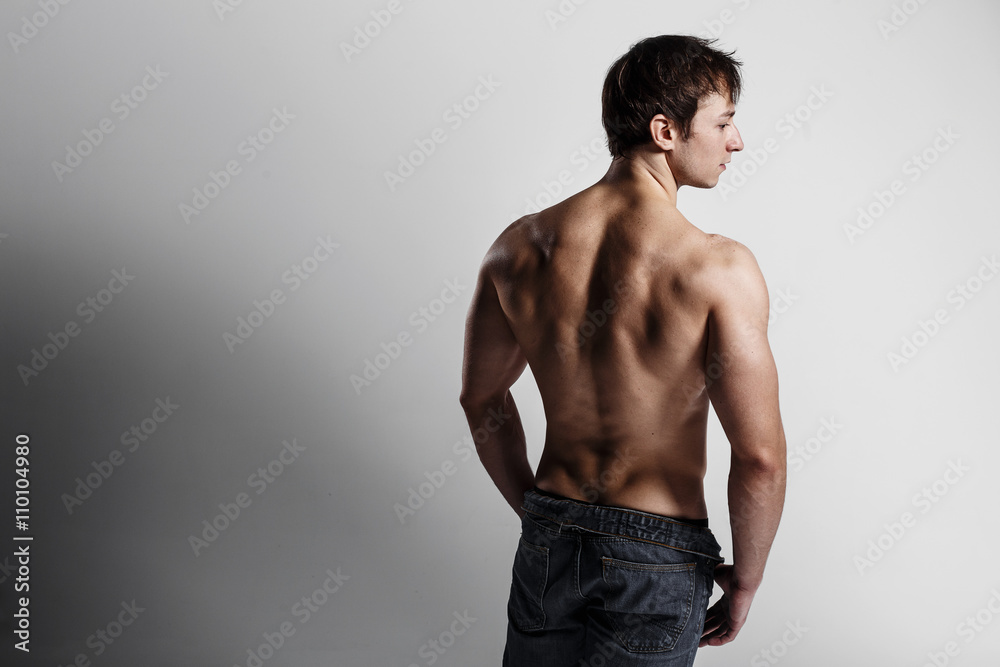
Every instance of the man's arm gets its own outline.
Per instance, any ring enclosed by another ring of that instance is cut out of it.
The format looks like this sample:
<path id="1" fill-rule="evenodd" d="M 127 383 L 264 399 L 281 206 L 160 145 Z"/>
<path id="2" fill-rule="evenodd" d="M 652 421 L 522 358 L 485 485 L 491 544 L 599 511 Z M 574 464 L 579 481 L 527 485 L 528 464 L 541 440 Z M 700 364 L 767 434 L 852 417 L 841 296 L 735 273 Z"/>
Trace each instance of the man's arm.
<path id="1" fill-rule="evenodd" d="M 784 501 L 786 474 L 786 444 L 779 411 L 777 371 L 767 338 L 769 302 L 765 281 L 752 254 L 744 245 L 729 241 L 724 252 L 729 256 L 715 290 L 708 319 L 709 335 L 707 358 L 721 365 L 721 375 L 705 378 L 710 399 L 731 446 L 731 464 L 728 493 L 734 553 L 732 566 L 721 565 L 716 568 L 716 578 L 725 595 L 708 611 L 701 645 L 722 645 L 733 640 L 744 624 L 753 598 L 762 580 L 765 564 L 779 523 Z"/>
<path id="2" fill-rule="evenodd" d="M 521 508 L 524 493 L 534 486 L 534 474 L 527 459 L 525 438 L 521 422 L 509 388 L 521 374 L 527 363 L 522 351 L 512 332 L 502 309 L 491 272 L 498 269 L 497 253 L 491 248 L 481 266 L 466 323 L 462 386 L 460 400 L 476 445 L 478 455 L 491 478 L 506 500 L 520 517 L 525 513 Z"/>

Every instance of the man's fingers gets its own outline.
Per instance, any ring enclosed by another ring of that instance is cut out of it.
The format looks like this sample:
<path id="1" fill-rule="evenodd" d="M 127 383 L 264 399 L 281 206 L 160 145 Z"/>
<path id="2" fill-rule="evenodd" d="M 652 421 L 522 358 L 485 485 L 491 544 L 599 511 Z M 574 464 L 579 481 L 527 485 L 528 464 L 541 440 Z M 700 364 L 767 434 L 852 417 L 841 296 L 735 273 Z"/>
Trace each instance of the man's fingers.
<path id="1" fill-rule="evenodd" d="M 704 646 L 709 644 L 709 640 L 725 633 L 728 628 L 728 620 L 726 610 L 726 606 L 720 598 L 712 607 L 707 610 L 699 646 Z"/>
<path id="2" fill-rule="evenodd" d="M 704 623 L 704 627 L 708 627 L 711 625 L 716 628 L 720 622 L 725 621 L 726 615 L 724 609 L 722 609 L 718 603 L 707 610 Z"/>
<path id="3" fill-rule="evenodd" d="M 699 642 L 699 647 L 710 646 L 717 646 L 730 642 L 735 635 L 731 623 L 730 613 L 731 613 L 730 603 L 727 595 L 723 595 L 718 601 L 707 610 L 701 638 Z M 723 574 L 723 579 L 727 576 Z"/>
<path id="4" fill-rule="evenodd" d="M 731 638 L 723 637 L 715 637 L 706 641 L 705 645 L 715 647 L 724 645 L 728 643 L 733 640 Z"/>
<path id="5" fill-rule="evenodd" d="M 720 645 L 729 640 L 720 641 L 720 638 L 722 638 L 729 634 L 729 630 L 728 625 L 723 624 L 704 634 L 701 638 L 699 643 L 699 647 L 710 645 L 715 646 Z"/>
<path id="6" fill-rule="evenodd" d="M 702 638 L 714 632 L 724 624 L 724 619 L 720 617 L 710 618 L 706 617 L 705 623 L 703 627 Z"/>
<path id="7" fill-rule="evenodd" d="M 720 646 L 730 642 L 735 638 L 736 632 L 730 627 L 724 624 L 710 634 L 701 638 L 699 646 Z"/>
<path id="8" fill-rule="evenodd" d="M 729 614 L 729 607 L 728 602 L 725 597 L 720 599 L 706 611 L 705 623 L 705 627 L 711 626 L 716 627 L 727 619 Z"/>

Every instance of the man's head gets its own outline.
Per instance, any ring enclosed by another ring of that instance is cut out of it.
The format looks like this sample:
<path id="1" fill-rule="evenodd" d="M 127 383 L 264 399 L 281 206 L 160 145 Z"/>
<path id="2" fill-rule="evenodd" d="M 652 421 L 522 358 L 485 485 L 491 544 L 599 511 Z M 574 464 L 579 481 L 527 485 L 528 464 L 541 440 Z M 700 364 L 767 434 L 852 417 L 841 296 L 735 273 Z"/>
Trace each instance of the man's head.
<path id="1" fill-rule="evenodd" d="M 730 122 L 742 89 L 741 63 L 728 54 L 712 48 L 713 41 L 682 35 L 664 35 L 639 41 L 609 68 L 602 94 L 602 120 L 608 136 L 608 146 L 613 158 L 632 158 L 637 148 L 649 146 L 667 152 L 667 161 L 679 185 L 690 184 L 699 187 L 713 187 L 723 169 L 719 165 L 729 161 L 729 153 L 743 148 L 739 134 Z"/>

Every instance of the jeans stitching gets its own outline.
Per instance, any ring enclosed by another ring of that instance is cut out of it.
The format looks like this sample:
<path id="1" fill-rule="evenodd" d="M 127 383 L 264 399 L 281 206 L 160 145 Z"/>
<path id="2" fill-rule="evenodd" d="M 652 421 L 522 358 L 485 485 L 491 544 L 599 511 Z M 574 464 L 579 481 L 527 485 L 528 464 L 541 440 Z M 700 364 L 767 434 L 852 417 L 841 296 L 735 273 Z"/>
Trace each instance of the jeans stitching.
<path id="1" fill-rule="evenodd" d="M 527 601 L 540 613 L 540 619 L 534 623 L 526 623 L 520 622 L 515 625 L 522 631 L 536 631 L 544 628 L 546 617 L 544 606 L 544 594 L 545 588 L 548 582 L 549 558 L 549 547 L 531 544 L 522 537 L 518 541 L 525 546 L 525 547 L 541 556 L 545 564 L 543 577 L 537 594 L 538 598 L 537 602 L 530 596 Z M 525 597 L 518 587 L 514 589 L 520 597 Z M 516 615 L 512 614 L 512 622 Z"/>
<path id="2" fill-rule="evenodd" d="M 549 499 L 555 502 L 571 503 L 578 506 L 586 508 L 593 508 L 600 511 L 611 510 L 615 512 L 620 512 L 664 522 L 700 530 L 710 530 L 710 529 L 692 524 L 669 519 L 649 513 L 631 509 L 613 506 L 596 506 L 568 498 L 567 500 Z"/>
<path id="3" fill-rule="evenodd" d="M 582 537 L 578 535 L 575 539 L 576 544 L 575 551 L 574 565 L 575 573 L 575 592 L 581 601 L 588 601 L 587 597 L 583 595 L 580 585 L 580 560 L 582 553 Z"/>
<path id="4" fill-rule="evenodd" d="M 695 551 L 656 541 L 629 535 L 623 535 L 598 531 L 588 527 L 579 525 L 572 522 L 561 522 L 544 514 L 525 508 L 526 512 L 537 515 L 559 524 L 561 527 L 567 525 L 572 525 L 584 530 L 598 534 L 606 535 L 614 537 L 622 537 L 626 539 L 635 540 L 670 548 L 678 551 L 700 555 L 717 561 L 724 562 L 723 558 L 699 551 Z M 542 527 L 543 531 L 548 529 Z"/>
<path id="5" fill-rule="evenodd" d="M 622 646 L 631 653 L 664 653 L 672 651 L 690 621 L 693 605 L 693 598 L 697 583 L 695 579 L 697 568 L 695 563 L 669 564 L 646 564 L 634 563 L 602 555 L 602 577 L 607 585 L 612 585 L 607 580 L 607 566 L 610 564 L 621 569 L 638 571 L 682 573 L 686 571 L 688 575 L 685 579 L 688 591 L 684 604 L 681 622 L 671 627 L 655 620 L 649 621 L 672 636 L 672 640 L 665 646 L 659 646 L 652 648 L 640 648 L 633 642 L 627 641 L 616 619 L 612 614 L 621 613 L 630 614 L 634 612 L 624 612 L 604 609 L 609 615 L 612 627 Z M 652 565 L 652 567 L 640 567 L 643 565 Z"/>

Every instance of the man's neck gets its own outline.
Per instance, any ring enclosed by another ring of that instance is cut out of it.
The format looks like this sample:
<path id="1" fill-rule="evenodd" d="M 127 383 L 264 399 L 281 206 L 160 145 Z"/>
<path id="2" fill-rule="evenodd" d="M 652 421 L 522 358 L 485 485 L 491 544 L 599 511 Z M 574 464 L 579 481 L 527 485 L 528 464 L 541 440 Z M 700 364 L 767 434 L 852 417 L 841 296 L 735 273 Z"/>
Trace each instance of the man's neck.
<path id="1" fill-rule="evenodd" d="M 662 152 L 640 152 L 630 158 L 615 158 L 600 182 L 618 188 L 626 188 L 634 190 L 641 196 L 666 200 L 676 208 L 678 186 Z"/>

